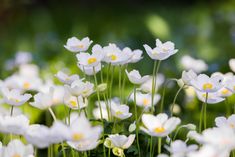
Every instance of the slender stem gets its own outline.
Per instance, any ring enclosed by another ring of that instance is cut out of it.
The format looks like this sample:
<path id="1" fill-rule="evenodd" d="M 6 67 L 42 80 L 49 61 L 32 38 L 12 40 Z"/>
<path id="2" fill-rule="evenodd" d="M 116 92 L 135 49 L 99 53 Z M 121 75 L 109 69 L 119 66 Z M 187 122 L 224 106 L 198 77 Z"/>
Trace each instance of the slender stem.
<path id="1" fill-rule="evenodd" d="M 151 113 L 154 113 L 154 106 L 153 102 L 154 100 L 155 90 L 156 84 L 155 86 L 156 80 L 155 82 L 156 75 L 157 61 L 154 61 L 154 64 L 152 78 L 152 89 L 151 93 L 152 91 L 151 102 Z"/>
<path id="2" fill-rule="evenodd" d="M 102 110 L 100 102 L 100 94 L 98 89 L 97 92 L 98 104 L 99 106 L 101 118 L 103 129 L 104 130 L 105 130 L 104 126 L 104 122 L 103 117 Z M 94 76 L 95 82 L 95 88 L 97 89 L 98 84 L 95 70 L 95 67 L 93 67 Z M 103 149 L 104 157 L 106 157 L 105 146 L 103 143 Z M 104 135 L 103 137 L 103 142 L 104 140 Z"/>
<path id="3" fill-rule="evenodd" d="M 226 112 L 226 116 L 228 116 L 232 113 L 231 112 L 230 106 L 228 101 L 228 97 L 226 97 L 225 100 Z"/>
<path id="4" fill-rule="evenodd" d="M 139 130 L 138 115 L 136 101 L 136 86 L 134 86 L 134 103 L 135 113 L 136 127 L 136 138 L 138 151 L 139 157 L 141 157 L 141 154 L 139 142 L 139 134 L 138 136 L 139 132 L 138 134 Z"/>
<path id="5" fill-rule="evenodd" d="M 120 92 L 122 92 L 121 89 L 121 85 L 122 71 L 122 66 L 120 64 L 119 69 L 119 97 L 121 98 L 122 93 Z"/>
<path id="6" fill-rule="evenodd" d="M 204 108 L 204 129 L 208 128 L 207 127 L 207 105 L 208 97 L 208 93 L 207 91 L 206 96 Z"/>
<path id="7" fill-rule="evenodd" d="M 14 116 L 13 115 L 14 106 L 12 104 L 10 112 L 10 116 Z"/>
<path id="8" fill-rule="evenodd" d="M 71 121 L 70 117 L 71 113 L 71 108 L 69 108 L 68 117 L 68 123 L 70 127 L 70 121 Z"/>
<path id="9" fill-rule="evenodd" d="M 115 131 L 116 123 L 116 118 L 114 118 L 113 127 L 111 132 L 114 134 L 116 130 Z"/>
<path id="10" fill-rule="evenodd" d="M 181 91 L 185 86 L 186 85 L 184 85 L 180 87 L 175 96 L 171 107 L 171 118 L 173 116 L 174 106 L 176 102 L 176 100 L 178 96 Z"/>
<path id="11" fill-rule="evenodd" d="M 101 83 L 103 83 L 103 74 L 102 65 L 101 63 L 101 68 L 100 73 Z"/>
<path id="12" fill-rule="evenodd" d="M 158 139 L 158 154 L 161 154 L 161 148 L 162 138 L 160 136 Z"/>
<path id="13" fill-rule="evenodd" d="M 153 147 L 152 148 L 153 141 L 153 137 L 151 135 L 150 142 L 150 157 L 154 156 L 153 155 L 152 149 Z"/>
<path id="14" fill-rule="evenodd" d="M 204 102 L 201 107 L 200 117 L 199 126 L 199 133 L 203 132 L 202 131 L 202 120 L 204 109 Z"/>
<path id="15" fill-rule="evenodd" d="M 126 75 L 124 75 L 123 78 L 122 91 L 122 98 L 123 102 L 124 102 L 123 98 L 124 100 L 124 93 L 126 92 L 124 92 L 126 81 Z M 127 63 L 124 67 L 123 73 L 125 73 L 125 71 L 128 67 L 128 65 Z"/>

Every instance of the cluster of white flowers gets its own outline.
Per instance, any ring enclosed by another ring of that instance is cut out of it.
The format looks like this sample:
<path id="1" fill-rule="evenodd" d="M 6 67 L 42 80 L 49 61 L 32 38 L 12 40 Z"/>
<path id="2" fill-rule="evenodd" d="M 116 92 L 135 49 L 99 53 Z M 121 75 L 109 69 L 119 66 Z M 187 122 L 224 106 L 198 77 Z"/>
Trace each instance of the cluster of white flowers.
<path id="1" fill-rule="evenodd" d="M 37 155 L 33 148 L 40 149 L 48 148 L 48 154 L 52 153 L 53 145 L 61 145 L 61 151 L 64 157 L 68 156 L 67 151 L 69 148 L 73 154 L 69 156 L 83 155 L 87 157 L 86 153 L 78 153 L 92 150 L 102 144 L 104 156 L 110 155 L 110 149 L 115 156 L 125 157 L 125 150 L 130 148 L 133 143 L 136 143 L 136 153 L 139 157 L 145 155 L 140 146 L 146 144 L 140 143 L 139 133 L 146 134 L 146 139 L 149 138 L 148 147 L 150 157 L 156 156 L 154 149 L 154 138 L 158 138 L 158 157 L 167 157 L 169 153 L 171 157 L 228 157 L 235 148 L 235 114 L 227 118 L 218 116 L 215 120 L 216 124 L 215 128 L 206 128 L 206 104 L 215 104 L 223 101 L 228 97 L 235 93 L 235 76 L 230 73 L 226 74 L 214 73 L 210 77 L 205 74 L 198 74 L 203 71 L 206 71 L 208 67 L 204 61 L 200 60 L 196 60 L 188 56 L 183 56 L 182 63 L 186 71 L 183 71 L 181 79 L 177 80 L 180 86 L 179 93 L 181 89 L 187 90 L 191 87 L 199 99 L 204 103 L 200 119 L 199 133 L 195 132 L 196 126 L 192 124 L 180 125 L 181 119 L 173 116 L 177 108 L 179 113 L 180 109 L 176 104 L 177 93 L 171 108 L 170 114 L 164 113 L 164 94 L 159 94 L 161 86 L 169 80 L 165 81 L 165 76 L 159 72 L 160 63 L 178 52 L 173 42 L 169 41 L 164 43 L 157 39 L 154 49 L 145 44 L 143 46 L 150 58 L 154 61 L 153 75 L 141 75 L 139 71 L 135 69 L 129 70 L 127 64 L 136 63 L 143 59 L 143 51 L 138 49 L 132 50 L 127 47 L 121 49 L 115 44 L 111 43 L 106 46 L 102 46 L 98 44 L 92 45 L 93 42 L 87 37 L 80 40 L 74 37 L 68 39 L 65 48 L 75 54 L 77 59 L 77 66 L 84 75 L 72 74 L 71 75 L 61 70 L 54 75 L 56 79 L 60 81 L 60 85 L 54 83 L 52 78 L 46 78 L 40 77 L 39 69 L 36 65 L 30 64 L 32 57 L 25 52 L 18 53 L 13 63 L 19 67 L 18 71 L 4 80 L 0 84 L 1 104 L 0 111 L 0 132 L 9 137 L 4 140 L 0 147 L 0 157 L 36 157 Z M 20 107 L 28 104 L 36 109 L 49 112 L 53 118 L 53 122 L 51 126 L 40 124 L 31 124 L 31 120 L 32 114 L 26 112 Z M 186 128 L 190 130 L 187 137 L 186 141 L 176 140 L 177 134 L 181 128 Z M 58 115 L 54 111 L 58 105 L 63 105 L 66 116 L 60 119 Z M 125 87 L 126 77 L 134 88 L 130 93 L 126 94 Z M 129 131 L 120 131 L 119 127 L 124 121 L 129 123 Z M 119 73 L 117 86 L 113 78 L 117 69 Z M 200 145 L 195 144 L 187 145 L 187 143 L 192 138 Z M 230 60 L 229 64 L 232 70 L 234 70 L 234 60 Z M 164 145 L 168 154 L 161 154 L 161 149 Z M 98 96 L 95 102 L 90 99 L 94 96 Z M 22 141 L 27 142 L 28 145 L 23 144 Z M 204 124 L 204 129 L 202 132 L 202 124 Z M 106 128 L 111 126 L 111 131 Z M 119 90 L 119 94 L 114 92 Z M 157 104 L 161 101 L 161 106 Z M 166 141 L 166 145 L 161 143 Z M 114 90 L 116 86 L 118 89 Z"/>

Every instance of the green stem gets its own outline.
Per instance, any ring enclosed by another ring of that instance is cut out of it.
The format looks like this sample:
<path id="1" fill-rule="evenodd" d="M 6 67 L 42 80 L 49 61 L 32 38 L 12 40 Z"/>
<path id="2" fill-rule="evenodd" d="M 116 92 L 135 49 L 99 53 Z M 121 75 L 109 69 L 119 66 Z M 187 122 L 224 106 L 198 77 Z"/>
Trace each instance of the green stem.
<path id="1" fill-rule="evenodd" d="M 162 138 L 160 136 L 158 139 L 158 154 L 161 154 L 161 146 Z"/>
<path id="2" fill-rule="evenodd" d="M 204 108 L 204 129 L 208 128 L 207 127 L 207 107 L 208 95 L 208 91 L 206 94 L 206 98 Z"/>
<path id="3" fill-rule="evenodd" d="M 139 135 L 138 131 L 139 132 L 138 117 L 137 107 L 136 102 L 136 86 L 134 86 L 134 103 L 135 113 L 136 127 L 136 138 L 138 151 L 139 157 L 141 157 L 141 154 L 139 142 L 139 138 L 138 133 Z"/>
<path id="4" fill-rule="evenodd" d="M 94 76 L 95 82 L 95 87 L 97 91 L 97 95 L 99 107 L 101 116 L 101 118 L 103 129 L 105 132 L 104 123 L 103 117 L 102 110 L 100 102 L 100 95 L 99 90 L 97 90 L 98 83 L 97 80 L 95 69 L 95 67 L 93 67 Z M 103 149 L 104 157 L 106 157 L 105 146 L 103 143 Z M 105 140 L 103 135 L 103 142 Z"/>
<path id="5" fill-rule="evenodd" d="M 122 71 L 122 66 L 120 64 L 119 69 L 119 95 L 120 99 L 122 94 L 120 93 L 122 92 L 121 89 L 121 85 Z"/>
<path id="6" fill-rule="evenodd" d="M 204 109 L 204 102 L 201 107 L 200 117 L 199 126 L 199 133 L 203 132 L 202 131 L 202 120 Z"/>
<path id="7" fill-rule="evenodd" d="M 123 102 L 124 102 L 123 98 L 124 100 L 124 93 L 126 92 L 124 92 L 126 81 L 126 75 L 124 75 L 123 78 L 122 91 L 122 98 Z M 128 67 L 128 65 L 127 63 L 125 67 L 124 65 L 124 68 L 123 73 L 125 73 L 125 71 Z"/>
<path id="8" fill-rule="evenodd" d="M 153 157 L 152 147 L 153 148 L 152 146 L 153 142 L 153 137 L 151 135 L 150 142 L 150 157 Z"/>
<path id="9" fill-rule="evenodd" d="M 174 106 L 176 102 L 178 96 L 181 91 L 185 86 L 186 85 L 184 85 L 180 87 L 175 96 L 171 107 L 171 118 L 173 116 Z"/>

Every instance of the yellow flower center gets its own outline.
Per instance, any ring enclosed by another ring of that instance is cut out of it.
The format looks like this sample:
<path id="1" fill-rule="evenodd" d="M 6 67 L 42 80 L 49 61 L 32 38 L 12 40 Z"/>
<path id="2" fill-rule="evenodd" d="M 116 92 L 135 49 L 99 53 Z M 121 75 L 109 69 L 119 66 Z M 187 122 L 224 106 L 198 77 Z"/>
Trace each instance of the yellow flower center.
<path id="1" fill-rule="evenodd" d="M 25 89 L 29 89 L 31 85 L 30 83 L 26 82 L 23 84 L 23 88 Z"/>
<path id="2" fill-rule="evenodd" d="M 117 56 L 113 54 L 111 55 L 110 56 L 111 60 L 115 61 L 117 58 Z"/>
<path id="3" fill-rule="evenodd" d="M 149 100 L 146 98 L 144 98 L 143 101 L 143 105 L 146 106 L 149 104 Z"/>
<path id="4" fill-rule="evenodd" d="M 229 90 L 225 89 L 224 89 L 220 92 L 224 95 L 225 95 L 229 93 Z"/>
<path id="5" fill-rule="evenodd" d="M 212 89 L 213 87 L 214 86 L 210 83 L 205 83 L 203 86 L 204 91 L 205 90 Z"/>
<path id="6" fill-rule="evenodd" d="M 83 137 L 84 139 L 84 135 L 81 133 L 75 133 L 72 135 L 72 139 L 76 141 L 78 141 L 82 139 Z"/>
<path id="7" fill-rule="evenodd" d="M 73 100 L 72 100 L 68 103 L 70 103 L 72 107 L 77 107 L 77 102 Z"/>
<path id="8" fill-rule="evenodd" d="M 76 47 L 80 48 L 84 48 L 84 46 L 85 45 L 81 44 Z"/>
<path id="9" fill-rule="evenodd" d="M 11 157 L 22 157 L 18 154 L 15 154 Z"/>
<path id="10" fill-rule="evenodd" d="M 120 115 L 124 113 L 120 111 L 118 111 L 117 110 L 116 115 Z"/>
<path id="11" fill-rule="evenodd" d="M 151 53 L 154 54 L 158 54 L 158 51 L 155 50 Z"/>
<path id="12" fill-rule="evenodd" d="M 91 64 L 96 62 L 98 60 L 96 58 L 92 57 L 88 59 L 88 64 Z"/>
<path id="13" fill-rule="evenodd" d="M 161 133 L 165 132 L 165 128 L 161 127 L 158 127 L 154 129 L 154 132 L 157 133 Z"/>
<path id="14" fill-rule="evenodd" d="M 230 124 L 230 126 L 231 128 L 235 128 L 235 125 L 234 124 Z"/>
<path id="15" fill-rule="evenodd" d="M 161 49 L 164 51 L 162 52 L 166 52 L 170 49 L 166 48 Z"/>

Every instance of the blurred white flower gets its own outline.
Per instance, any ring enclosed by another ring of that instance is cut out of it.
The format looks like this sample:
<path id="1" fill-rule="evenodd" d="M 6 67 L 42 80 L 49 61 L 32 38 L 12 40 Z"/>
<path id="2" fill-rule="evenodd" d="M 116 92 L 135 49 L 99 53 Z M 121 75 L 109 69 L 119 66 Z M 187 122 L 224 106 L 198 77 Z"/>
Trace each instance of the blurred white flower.
<path id="1" fill-rule="evenodd" d="M 149 77 L 151 78 L 149 79 L 144 83 L 140 86 L 141 90 L 148 93 L 152 93 L 152 81 L 153 77 Z M 159 73 L 156 75 L 156 80 L 155 89 L 156 89 L 155 91 L 157 92 L 157 89 L 161 87 L 165 80 L 165 78 L 163 74 Z"/>
<path id="2" fill-rule="evenodd" d="M 76 55 L 78 61 L 78 65 L 79 64 L 83 66 L 94 67 L 98 65 L 100 63 L 104 56 L 102 48 L 100 45 L 97 44 L 93 46 L 92 50 L 92 54 L 87 53 L 83 52 L 80 53 Z"/>
<path id="3" fill-rule="evenodd" d="M 230 59 L 229 62 L 230 69 L 234 72 L 235 72 L 235 59 L 233 58 L 234 59 Z"/>
<path id="4" fill-rule="evenodd" d="M 67 88 L 70 92 L 71 94 L 76 96 L 80 96 L 80 95 L 84 97 L 88 97 L 90 95 L 94 92 L 94 84 L 90 82 L 86 81 L 87 82 L 84 82 L 80 80 L 75 80 L 70 86 L 66 85 L 65 84 L 65 88 Z"/>
<path id="5" fill-rule="evenodd" d="M 136 122 L 135 121 L 129 125 L 128 131 L 131 132 L 135 131 L 136 129 Z"/>
<path id="6" fill-rule="evenodd" d="M 87 50 L 93 41 L 91 40 L 87 37 L 86 37 L 81 40 L 80 40 L 75 37 L 72 37 L 68 39 L 66 45 L 63 46 L 68 50 L 72 52 L 83 52 Z"/>
<path id="7" fill-rule="evenodd" d="M 166 59 L 177 52 L 178 51 L 175 47 L 174 43 L 170 41 L 168 41 L 164 43 L 163 43 L 158 39 L 156 39 L 156 47 L 152 49 L 151 47 L 147 45 L 148 44 L 143 45 L 147 53 L 152 59 L 157 60 L 164 60 Z"/>
<path id="8" fill-rule="evenodd" d="M 225 117 L 217 117 L 215 120 L 216 126 L 219 127 L 224 127 L 225 126 L 230 127 L 235 130 L 235 114 L 232 115 L 227 118 Z"/>
<path id="9" fill-rule="evenodd" d="M 205 145 L 201 147 L 200 150 L 192 152 L 191 151 L 187 157 L 229 157 L 229 152 L 224 150 L 221 150 L 217 148 L 210 145 Z"/>
<path id="10" fill-rule="evenodd" d="M 31 94 L 22 94 L 22 91 L 18 89 L 14 89 L 10 90 L 7 88 L 2 88 L 2 91 L 4 102 L 10 105 L 17 106 L 19 106 L 27 102 L 32 96 Z"/>
<path id="11" fill-rule="evenodd" d="M 99 101 L 101 102 L 96 101 L 95 103 L 97 107 L 93 109 L 93 114 L 96 119 L 101 119 L 101 113 L 102 111 L 102 115 L 103 119 L 108 120 L 109 119 L 108 114 L 108 108 L 106 106 L 106 102 L 104 101 Z M 101 111 L 100 113 L 99 103 L 101 107 Z"/>
<path id="12" fill-rule="evenodd" d="M 186 157 L 187 154 L 193 151 L 196 151 L 198 147 L 198 146 L 194 144 L 187 146 L 187 145 L 184 141 L 178 140 L 174 141 L 170 144 L 170 148 L 169 146 L 165 146 L 166 149 L 171 153 L 171 157 Z"/>
<path id="13" fill-rule="evenodd" d="M 145 94 L 144 94 L 140 92 L 136 92 L 136 104 L 141 107 L 148 108 L 150 108 L 152 104 L 152 94 L 149 93 Z M 159 101 L 161 97 L 159 94 L 155 94 L 154 96 L 153 105 L 156 105 Z M 132 93 L 130 97 L 133 102 L 134 100 L 134 93 Z"/>
<path id="14" fill-rule="evenodd" d="M 15 64 L 18 65 L 26 64 L 32 61 L 32 54 L 29 52 L 24 51 L 20 51 L 16 53 L 15 58 Z"/>
<path id="15" fill-rule="evenodd" d="M 15 116 L 0 116 L 0 132 L 6 133 L 19 135 L 23 135 L 28 128 L 29 126 L 29 120 L 26 116 L 22 115 L 17 115 Z"/>
<path id="16" fill-rule="evenodd" d="M 105 139 L 105 146 L 109 148 L 114 148 L 114 147 L 123 149 L 127 149 L 131 146 L 135 139 L 135 135 L 133 134 L 129 135 L 128 137 L 124 135 L 114 134 L 110 135 Z"/>
<path id="17" fill-rule="evenodd" d="M 208 93 L 208 97 L 206 93 L 198 91 L 196 91 L 197 96 L 200 101 L 205 102 L 206 102 L 206 99 L 208 104 L 214 104 L 219 103 L 225 100 L 223 97 L 219 97 L 221 96 L 217 93 L 219 92 L 212 93 Z M 206 98 L 207 96 L 207 100 Z"/>
<path id="18" fill-rule="evenodd" d="M 132 116 L 132 113 L 129 112 L 129 106 L 128 106 L 124 104 L 115 103 L 114 101 L 111 101 L 111 112 L 113 116 L 119 119 L 126 119 Z"/>
<path id="19" fill-rule="evenodd" d="M 140 127 L 141 129 L 142 130 L 151 136 L 164 137 L 168 135 L 170 133 L 180 124 L 181 120 L 179 118 L 173 117 L 172 117 L 168 119 L 168 117 L 165 113 L 161 113 L 156 116 L 149 114 L 144 114 L 142 117 L 142 121 L 144 125 L 144 127 Z"/>
<path id="20" fill-rule="evenodd" d="M 227 80 L 225 83 L 225 87 L 231 91 L 233 93 L 235 93 L 235 76 L 232 77 L 228 79 Z"/>
<path id="21" fill-rule="evenodd" d="M 123 51 L 130 51 L 127 53 L 131 53 L 132 55 L 130 56 L 133 56 L 129 59 L 128 63 L 136 63 L 140 61 L 143 57 L 143 55 L 142 57 L 143 51 L 138 49 L 132 51 L 130 48 L 125 48 L 127 49 L 123 49 Z"/>
<path id="22" fill-rule="evenodd" d="M 87 151 L 95 149 L 99 144 L 100 141 L 97 139 L 91 138 L 93 139 L 87 139 L 83 141 L 74 142 L 70 141 L 67 142 L 68 145 L 74 149 L 78 151 Z"/>
<path id="23" fill-rule="evenodd" d="M 76 80 L 80 79 L 78 75 L 74 74 L 76 75 L 70 75 L 70 76 L 61 71 L 57 71 L 59 72 L 55 75 L 62 83 L 69 84 L 69 85 Z"/>
<path id="24" fill-rule="evenodd" d="M 10 142 L 5 148 L 4 146 L 3 153 L 2 157 L 32 157 L 34 154 L 34 150 L 32 145 L 24 145 L 20 140 L 16 139 L 11 141 Z"/>
<path id="25" fill-rule="evenodd" d="M 148 80 L 149 79 L 149 75 L 141 76 L 139 72 L 140 71 L 134 70 L 133 70 L 129 72 L 126 70 L 125 71 L 131 83 L 136 84 L 142 84 Z"/>
<path id="26" fill-rule="evenodd" d="M 197 77 L 197 74 L 192 70 L 188 70 L 190 71 L 183 71 L 182 73 L 182 77 L 181 78 L 183 81 L 185 85 L 191 85 L 191 81 Z"/>
<path id="27" fill-rule="evenodd" d="M 71 95 L 71 93 L 66 89 L 65 88 L 64 102 L 69 108 L 74 109 L 81 109 L 87 106 L 88 105 L 88 101 L 87 98 L 83 98 L 82 96 L 75 96 Z"/>
<path id="28" fill-rule="evenodd" d="M 204 74 L 199 74 L 201 75 L 198 75 L 195 79 L 191 80 L 191 85 L 197 90 L 201 92 L 207 93 L 211 93 L 216 92 L 223 87 L 222 83 L 223 79 L 224 78 L 218 75 L 214 76 L 212 76 L 210 77 Z"/>
<path id="29" fill-rule="evenodd" d="M 100 71 L 102 67 L 101 64 L 102 63 L 99 64 L 96 66 L 95 67 L 83 66 L 79 64 L 77 64 L 78 68 L 84 73 L 87 75 L 92 76 L 90 75 L 94 75 Z"/>
<path id="30" fill-rule="evenodd" d="M 192 58 L 191 56 L 186 55 L 182 57 L 180 62 L 181 62 L 182 67 L 183 65 L 183 69 L 189 70 L 193 70 L 195 72 L 199 74 L 200 73 L 207 70 L 208 68 L 207 64 L 202 60 Z"/>

